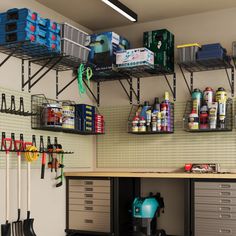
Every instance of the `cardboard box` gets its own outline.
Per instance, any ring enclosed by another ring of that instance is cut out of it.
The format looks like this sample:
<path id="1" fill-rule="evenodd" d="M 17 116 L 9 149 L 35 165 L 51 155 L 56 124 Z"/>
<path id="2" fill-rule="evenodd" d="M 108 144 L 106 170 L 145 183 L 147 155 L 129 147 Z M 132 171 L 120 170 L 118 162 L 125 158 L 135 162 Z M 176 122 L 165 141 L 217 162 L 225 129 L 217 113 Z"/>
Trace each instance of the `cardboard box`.
<path id="1" fill-rule="evenodd" d="M 121 50 L 125 50 L 130 48 L 130 44 L 128 40 L 124 38 L 113 32 L 105 32 L 103 33 L 96 34 L 90 35 L 87 39 L 86 44 L 91 50 L 89 54 L 89 62 L 93 64 L 95 67 L 95 71 L 101 71 L 108 70 L 112 69 L 116 65 L 115 61 L 116 59 L 116 52 Z"/>
<path id="2" fill-rule="evenodd" d="M 118 68 L 123 68 L 140 66 L 144 66 L 153 67 L 154 65 L 154 53 L 148 49 L 146 48 L 135 48 L 137 49 L 133 49 L 117 52 L 116 55 L 116 63 Z"/>
<path id="3" fill-rule="evenodd" d="M 170 73 L 174 72 L 174 35 L 166 29 L 162 29 L 160 30 L 151 31 L 147 32 L 144 32 L 143 42 L 145 47 L 154 52 L 154 64 L 158 66 L 159 68 L 163 70 Z"/>

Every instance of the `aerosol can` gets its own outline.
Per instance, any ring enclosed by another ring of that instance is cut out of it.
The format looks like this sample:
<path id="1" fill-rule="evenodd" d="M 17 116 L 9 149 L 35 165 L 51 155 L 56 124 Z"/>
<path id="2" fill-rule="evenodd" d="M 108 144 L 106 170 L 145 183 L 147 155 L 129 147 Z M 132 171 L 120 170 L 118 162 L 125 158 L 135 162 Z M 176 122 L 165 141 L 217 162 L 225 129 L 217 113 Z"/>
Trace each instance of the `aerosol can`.
<path id="1" fill-rule="evenodd" d="M 199 128 L 199 117 L 196 111 L 193 109 L 191 113 L 189 114 L 188 125 L 189 125 L 189 129 L 194 130 L 200 129 Z"/>
<path id="2" fill-rule="evenodd" d="M 164 131 L 171 131 L 171 121 L 170 112 L 170 108 L 169 93 L 167 92 L 165 92 L 164 100 L 161 104 L 161 130 Z"/>
<path id="3" fill-rule="evenodd" d="M 227 93 L 223 87 L 220 87 L 216 92 L 216 102 L 218 102 L 218 107 L 219 123 L 219 128 L 225 128 L 226 111 L 227 94 Z"/>
<path id="4" fill-rule="evenodd" d="M 198 115 L 200 114 L 200 110 L 202 101 L 202 93 L 200 89 L 194 89 L 193 93 L 192 91 L 192 96 L 193 110 L 195 110 Z"/>
<path id="5" fill-rule="evenodd" d="M 214 102 L 214 90 L 210 87 L 206 87 L 204 91 L 203 92 L 203 100 L 205 105 L 209 105 L 207 104 Z"/>

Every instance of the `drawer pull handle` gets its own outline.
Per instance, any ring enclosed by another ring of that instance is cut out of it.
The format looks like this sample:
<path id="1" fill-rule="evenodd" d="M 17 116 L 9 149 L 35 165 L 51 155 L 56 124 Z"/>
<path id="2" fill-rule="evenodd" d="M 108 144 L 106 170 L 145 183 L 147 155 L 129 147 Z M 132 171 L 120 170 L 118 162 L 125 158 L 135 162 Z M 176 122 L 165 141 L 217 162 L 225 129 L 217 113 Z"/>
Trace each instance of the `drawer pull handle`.
<path id="1" fill-rule="evenodd" d="M 91 191 L 89 192 L 93 191 L 93 188 L 85 188 L 85 191 Z"/>
<path id="2" fill-rule="evenodd" d="M 93 185 L 93 181 L 85 181 L 85 185 Z"/>
<path id="3" fill-rule="evenodd" d="M 220 206 L 219 211 L 231 211 L 231 207 L 221 207 Z"/>
<path id="4" fill-rule="evenodd" d="M 89 224 L 93 224 L 93 220 L 89 219 L 85 219 L 84 222 Z"/>
<path id="5" fill-rule="evenodd" d="M 225 233 L 230 234 L 232 233 L 232 229 L 220 229 L 219 232 L 225 234 Z"/>
<path id="6" fill-rule="evenodd" d="M 218 187 L 222 188 L 227 189 L 231 188 L 231 185 L 229 184 L 222 184 Z"/>
<path id="7" fill-rule="evenodd" d="M 220 192 L 220 195 L 223 196 L 230 196 L 231 194 L 231 192 Z"/>
<path id="8" fill-rule="evenodd" d="M 232 217 L 232 215 L 230 214 L 220 214 L 219 218 L 224 219 L 231 219 Z"/>
<path id="9" fill-rule="evenodd" d="M 93 204 L 93 201 L 85 200 L 85 204 Z"/>
<path id="10" fill-rule="evenodd" d="M 85 194 L 85 197 L 89 197 L 92 198 L 93 196 L 93 194 Z"/>
<path id="11" fill-rule="evenodd" d="M 93 207 L 86 207 L 83 209 L 90 211 L 94 210 L 93 209 Z"/>
<path id="12" fill-rule="evenodd" d="M 226 203 L 224 204 L 231 203 L 231 199 L 222 199 L 221 198 L 220 203 Z"/>

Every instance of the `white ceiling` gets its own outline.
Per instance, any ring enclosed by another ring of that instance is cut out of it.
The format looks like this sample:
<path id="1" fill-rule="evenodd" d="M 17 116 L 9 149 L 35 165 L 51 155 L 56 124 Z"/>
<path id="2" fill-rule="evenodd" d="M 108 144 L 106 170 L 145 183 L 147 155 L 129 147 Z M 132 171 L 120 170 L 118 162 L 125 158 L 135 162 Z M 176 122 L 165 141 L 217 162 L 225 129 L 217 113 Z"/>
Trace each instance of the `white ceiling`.
<path id="1" fill-rule="evenodd" d="M 164 0 L 119 0 L 124 4 L 137 13 L 139 18 L 139 22 L 145 22 L 181 16 L 204 12 L 236 7 L 236 0 Z M 100 0 L 35 0 L 56 11 L 82 25 L 94 31 L 98 30 L 105 29 L 132 24 L 125 18 L 105 4 Z"/>

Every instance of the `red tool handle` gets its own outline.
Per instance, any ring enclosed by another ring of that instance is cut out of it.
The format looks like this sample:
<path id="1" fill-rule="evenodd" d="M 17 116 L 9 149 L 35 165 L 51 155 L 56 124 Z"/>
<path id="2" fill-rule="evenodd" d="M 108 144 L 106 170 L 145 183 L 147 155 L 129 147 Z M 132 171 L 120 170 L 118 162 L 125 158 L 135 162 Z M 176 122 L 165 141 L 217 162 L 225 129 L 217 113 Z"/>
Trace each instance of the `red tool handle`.
<path id="1" fill-rule="evenodd" d="M 41 174 L 41 179 L 44 179 L 45 173 L 46 158 L 46 154 L 44 151 L 42 154 L 42 159 Z"/>
<path id="2" fill-rule="evenodd" d="M 10 153 L 9 152 L 12 148 L 12 139 L 10 138 L 3 138 L 2 141 L 2 145 L 4 149 L 6 152 L 6 153 Z M 7 144 L 8 142 L 8 146 Z"/>
<path id="3" fill-rule="evenodd" d="M 24 142 L 24 151 L 27 147 L 28 146 L 32 146 L 34 144 L 31 142 Z"/>
<path id="4" fill-rule="evenodd" d="M 22 150 L 23 152 L 24 150 L 24 144 L 23 140 L 15 140 L 14 143 L 14 147 L 15 151 L 17 151 L 18 156 Z"/>

